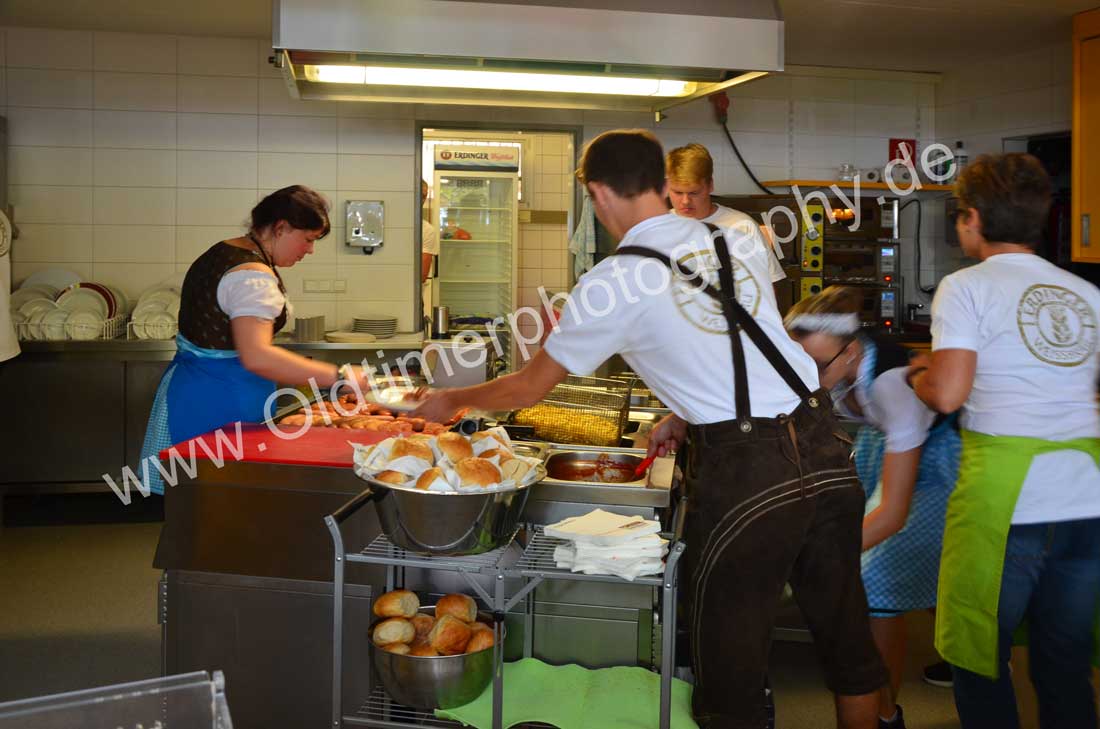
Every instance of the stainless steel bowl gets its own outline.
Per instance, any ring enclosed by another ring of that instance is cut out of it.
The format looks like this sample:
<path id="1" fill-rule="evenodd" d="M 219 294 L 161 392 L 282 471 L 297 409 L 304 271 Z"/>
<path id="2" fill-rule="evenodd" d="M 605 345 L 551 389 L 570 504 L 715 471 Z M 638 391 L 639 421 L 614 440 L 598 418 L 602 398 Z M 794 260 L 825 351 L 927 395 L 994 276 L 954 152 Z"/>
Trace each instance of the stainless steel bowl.
<path id="1" fill-rule="evenodd" d="M 645 480 L 645 476 L 635 478 L 634 470 L 643 460 L 642 456 L 621 452 L 603 452 L 596 450 L 573 450 L 551 454 L 545 463 L 549 478 L 558 481 L 609 484 L 636 484 Z"/>
<path id="2" fill-rule="evenodd" d="M 371 642 L 371 648 L 374 667 L 383 687 L 392 699 L 399 704 L 425 710 L 454 708 L 471 702 L 481 695 L 492 679 L 494 652 L 492 647 L 473 653 L 453 656 L 419 657 L 394 654 L 377 647 Z M 492 626 L 492 618 L 488 613 L 480 612 L 478 620 Z M 420 612 L 434 616 L 434 606 L 420 608 Z M 504 625 L 500 625 L 501 634 L 498 638 L 503 645 Z M 383 619 L 378 619 L 370 626 L 371 635 L 375 625 Z"/>
<path id="3" fill-rule="evenodd" d="M 383 532 L 394 545 L 415 553 L 448 556 L 480 554 L 509 544 L 519 529 L 521 516 L 532 487 L 547 474 L 540 464 L 535 483 L 512 490 L 483 493 L 454 493 L 423 491 L 410 487 L 393 486 L 367 478 Z"/>

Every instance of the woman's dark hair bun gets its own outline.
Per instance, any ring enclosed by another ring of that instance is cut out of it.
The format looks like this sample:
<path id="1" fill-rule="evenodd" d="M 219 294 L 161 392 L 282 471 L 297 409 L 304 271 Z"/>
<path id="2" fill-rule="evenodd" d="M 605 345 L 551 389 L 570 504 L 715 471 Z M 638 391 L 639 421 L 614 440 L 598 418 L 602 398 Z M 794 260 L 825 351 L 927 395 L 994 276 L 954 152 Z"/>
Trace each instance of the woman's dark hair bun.
<path id="1" fill-rule="evenodd" d="M 263 198 L 251 211 L 250 224 L 250 231 L 255 232 L 268 228 L 281 220 L 298 230 L 321 231 L 320 237 L 326 236 L 331 230 L 328 212 L 329 204 L 323 196 L 310 188 L 300 185 L 293 185 L 275 191 Z"/>

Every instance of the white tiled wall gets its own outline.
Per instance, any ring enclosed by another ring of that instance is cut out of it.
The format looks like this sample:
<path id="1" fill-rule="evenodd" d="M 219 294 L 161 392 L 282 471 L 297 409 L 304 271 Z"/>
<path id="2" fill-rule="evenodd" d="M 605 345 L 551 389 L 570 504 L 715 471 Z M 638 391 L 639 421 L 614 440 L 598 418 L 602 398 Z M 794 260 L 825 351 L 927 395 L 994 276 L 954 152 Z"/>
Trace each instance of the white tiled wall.
<path id="1" fill-rule="evenodd" d="M 760 181 L 791 179 L 835 180 L 839 165 L 850 162 L 861 169 L 880 168 L 887 162 L 890 138 L 916 138 L 920 147 L 936 139 L 936 78 L 910 74 L 870 74 L 858 71 L 800 69 L 796 67 L 784 74 L 769 76 L 731 89 L 728 125 L 743 157 Z M 665 119 L 657 125 L 649 115 L 632 115 L 624 121 L 623 115 L 600 112 L 585 113 L 585 139 L 612 127 L 628 125 L 653 129 L 667 149 L 695 141 L 707 146 L 715 160 L 715 191 L 724 194 L 756 194 L 760 192 L 743 169 L 719 127 L 707 100 L 669 110 Z M 910 206 L 902 216 L 902 272 L 908 301 L 926 303 L 930 298 L 916 291 L 914 235 L 916 210 Z M 931 204 L 925 204 L 922 228 L 924 285 L 931 283 L 936 234 L 942 236 L 942 223 Z"/>
<path id="2" fill-rule="evenodd" d="M 250 209 L 266 192 L 294 182 L 314 186 L 333 202 L 333 233 L 318 245 L 314 256 L 284 273 L 297 313 L 326 313 L 331 325 L 347 324 L 355 313 L 378 312 L 397 314 L 402 329 L 413 327 L 414 125 L 411 114 L 386 106 L 382 119 L 368 118 L 351 106 L 295 102 L 266 61 L 270 49 L 259 39 L 196 38 L 126 33 L 0 28 L 0 109 L 9 122 L 9 199 L 22 234 L 12 247 L 15 283 L 41 267 L 64 266 L 86 277 L 120 286 L 129 296 L 185 270 L 195 257 L 216 241 L 239 234 Z M 343 248 L 343 223 L 337 214 L 346 199 L 383 199 L 387 206 L 386 247 L 372 258 Z M 303 279 L 347 280 L 346 294 L 305 294 Z"/>
<path id="3" fill-rule="evenodd" d="M 979 154 L 1003 152 L 1003 139 L 1069 131 L 1072 125 L 1072 46 L 1069 41 L 1024 53 L 1009 54 L 945 74 L 937 101 L 938 133 L 941 140 L 953 147 L 955 141 L 962 141 L 972 159 Z M 964 261 L 958 248 L 944 248 L 937 252 L 937 267 L 941 274 L 954 269 Z"/>
<path id="4" fill-rule="evenodd" d="M 268 44 L 260 39 L 197 38 L 124 33 L 0 28 L 0 108 L 8 117 L 11 160 L 9 197 L 22 233 L 13 250 L 15 282 L 40 268 L 60 264 L 136 293 L 169 275 L 183 272 L 196 255 L 217 240 L 239 233 L 251 206 L 273 188 L 297 182 L 314 186 L 340 211 L 347 199 L 380 199 L 386 201 L 386 245 L 370 258 L 343 246 L 343 223 L 334 212 L 334 230 L 309 259 L 284 273 L 298 313 L 327 315 L 331 324 L 347 325 L 353 315 L 374 312 L 397 314 L 402 329 L 413 327 L 416 200 L 415 120 L 438 123 L 485 122 L 486 109 L 473 107 L 302 102 L 290 98 L 278 73 L 267 64 Z M 890 136 L 932 138 L 937 109 L 933 84 L 908 77 L 868 79 L 856 71 L 848 76 L 799 69 L 734 88 L 729 124 L 744 156 L 761 180 L 797 177 L 832 178 L 839 163 L 879 167 L 885 160 Z M 493 109 L 495 123 L 582 128 L 585 140 L 606 129 L 625 126 L 653 128 L 667 147 L 698 141 L 708 146 L 716 158 L 716 191 L 723 193 L 756 192 L 713 120 L 709 104 L 703 101 L 671 110 L 658 126 L 650 115 L 563 110 Z M 521 237 L 521 304 L 530 300 L 537 284 L 552 289 L 568 286 L 567 230 L 559 226 L 524 226 Z M 567 210 L 572 196 L 575 154 L 567 136 L 537 135 L 534 208 Z M 348 280 L 347 294 L 304 294 L 301 283 L 307 278 Z"/>

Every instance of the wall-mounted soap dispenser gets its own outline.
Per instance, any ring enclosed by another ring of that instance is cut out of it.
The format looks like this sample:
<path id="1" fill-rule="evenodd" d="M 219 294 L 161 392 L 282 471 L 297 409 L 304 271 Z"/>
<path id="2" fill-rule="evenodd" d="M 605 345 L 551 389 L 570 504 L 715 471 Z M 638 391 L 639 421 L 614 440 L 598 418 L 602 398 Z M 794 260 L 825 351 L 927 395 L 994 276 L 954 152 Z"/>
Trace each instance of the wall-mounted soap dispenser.
<path id="1" fill-rule="evenodd" d="M 346 205 L 346 245 L 350 247 L 361 248 L 363 253 L 369 255 L 373 253 L 375 249 L 383 245 L 384 221 L 384 201 L 359 201 L 347 200 Z"/>

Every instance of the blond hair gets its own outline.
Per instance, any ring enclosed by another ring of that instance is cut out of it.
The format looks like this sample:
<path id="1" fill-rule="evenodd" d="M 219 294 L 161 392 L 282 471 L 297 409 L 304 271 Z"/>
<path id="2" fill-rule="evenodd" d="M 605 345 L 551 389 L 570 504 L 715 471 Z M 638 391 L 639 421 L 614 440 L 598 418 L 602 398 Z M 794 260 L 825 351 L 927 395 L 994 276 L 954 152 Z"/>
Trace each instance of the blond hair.
<path id="1" fill-rule="evenodd" d="M 833 333 L 828 325 L 820 325 L 829 319 L 821 315 L 833 315 L 841 317 L 858 316 L 863 307 L 863 297 L 859 291 L 853 288 L 833 285 L 826 288 L 816 295 L 802 299 L 793 305 L 784 318 L 784 325 L 794 336 L 803 336 L 817 332 Z M 816 322 L 811 326 L 807 326 L 807 322 Z"/>
<path id="2" fill-rule="evenodd" d="M 713 182 L 713 159 L 705 146 L 697 143 L 693 143 L 671 150 L 666 156 L 666 177 L 671 182 L 685 184 L 704 184 Z"/>

